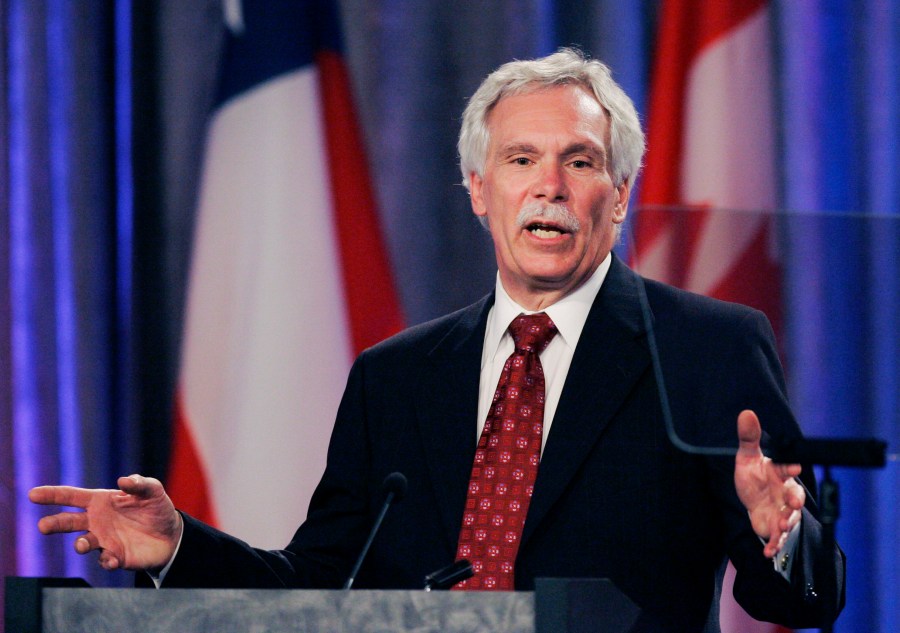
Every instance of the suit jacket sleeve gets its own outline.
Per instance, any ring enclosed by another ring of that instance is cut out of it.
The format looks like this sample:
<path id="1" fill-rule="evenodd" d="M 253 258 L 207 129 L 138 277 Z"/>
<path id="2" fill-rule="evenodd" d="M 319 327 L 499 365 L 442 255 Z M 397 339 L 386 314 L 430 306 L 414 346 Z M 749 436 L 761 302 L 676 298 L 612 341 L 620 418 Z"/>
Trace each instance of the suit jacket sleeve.
<path id="1" fill-rule="evenodd" d="M 789 583 L 773 569 L 773 562 L 761 555 L 762 543 L 750 527 L 743 506 L 739 506 L 738 515 L 729 517 L 727 552 L 737 571 L 734 586 L 734 595 L 739 604 L 753 617 L 760 620 L 776 622 L 794 628 L 807 628 L 821 625 L 827 610 L 826 602 L 829 598 L 833 614 L 839 613 L 844 603 L 844 556 L 835 543 L 830 554 L 825 555 L 822 530 L 815 498 L 816 486 L 811 465 L 805 463 L 800 481 L 807 488 L 807 502 L 803 512 L 800 537 Z M 764 444 L 772 435 L 798 436 L 800 432 L 784 398 L 785 388 L 782 370 L 776 352 L 774 335 L 768 322 L 760 312 L 752 312 L 742 321 L 744 332 L 736 349 L 734 384 L 725 389 L 725 407 L 732 411 L 748 408 L 757 411 L 764 428 Z M 733 460 L 716 464 L 712 468 L 723 468 L 722 481 L 733 481 Z M 739 394 L 740 402 L 729 402 L 733 394 Z M 732 485 L 727 496 L 734 495 Z"/>

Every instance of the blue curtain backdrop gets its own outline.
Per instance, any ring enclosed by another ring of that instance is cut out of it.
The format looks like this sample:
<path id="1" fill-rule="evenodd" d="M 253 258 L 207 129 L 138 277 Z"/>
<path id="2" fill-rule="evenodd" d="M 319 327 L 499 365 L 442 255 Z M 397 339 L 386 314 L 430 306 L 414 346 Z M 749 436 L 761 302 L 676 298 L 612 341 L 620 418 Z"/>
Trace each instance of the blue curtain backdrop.
<path id="1" fill-rule="evenodd" d="M 220 2 L 0 0 L 0 141 L 4 171 L 0 181 L 0 487 L 0 568 L 4 574 L 80 575 L 99 585 L 130 582 L 126 574 L 100 574 L 93 561 L 72 555 L 71 539 L 40 537 L 33 526 L 41 512 L 25 502 L 25 491 L 34 484 L 59 481 L 86 486 L 113 486 L 116 476 L 137 470 L 158 476 L 164 469 L 196 188 L 206 114 L 212 102 L 222 27 Z M 788 331 L 785 348 L 792 400 L 806 432 L 817 435 L 878 435 L 900 449 L 900 228 L 900 10 L 892 0 L 831 1 L 774 1 L 781 186 L 786 208 Z M 609 63 L 644 115 L 658 8 L 656 0 L 499 0 L 492 3 L 443 1 L 343 0 L 346 47 L 388 244 L 406 316 L 415 324 L 479 298 L 492 284 L 495 270 L 490 242 L 471 215 L 458 172 L 454 146 L 462 107 L 482 77 L 502 62 L 544 54 L 573 43 Z M 848 606 L 836 630 L 889 632 L 899 620 L 898 468 L 896 462 L 880 472 L 837 470 L 844 507 L 838 537 L 849 558 Z"/>
<path id="2" fill-rule="evenodd" d="M 788 356 L 792 401 L 808 435 L 879 436 L 889 441 L 892 452 L 900 450 L 900 174 L 900 6 L 889 0 L 869 0 L 862 2 L 779 2 L 777 25 L 780 77 L 783 195 L 789 215 L 788 311 L 789 321 Z M 841 487 L 842 514 L 837 535 L 848 556 L 848 602 L 837 628 L 843 631 L 895 631 L 900 615 L 897 598 L 900 579 L 900 513 L 896 500 L 900 491 L 900 464 L 894 462 L 878 473 L 838 468 L 834 474 Z"/>
<path id="3" fill-rule="evenodd" d="M 47 481 L 66 481 L 78 485 L 105 485 L 117 472 L 137 466 L 134 428 L 127 410 L 129 399 L 125 389 L 129 359 L 130 232 L 128 64 L 118 64 L 117 50 L 128 50 L 127 4 L 11 1 L 3 3 L 3 117 L 4 181 L 2 207 L 3 227 L 2 377 L 2 503 L 0 522 L 2 567 L 4 574 L 43 575 L 76 575 L 104 583 L 93 562 L 74 555 L 71 539 L 44 539 L 34 529 L 40 510 L 25 501 L 28 487 Z"/>

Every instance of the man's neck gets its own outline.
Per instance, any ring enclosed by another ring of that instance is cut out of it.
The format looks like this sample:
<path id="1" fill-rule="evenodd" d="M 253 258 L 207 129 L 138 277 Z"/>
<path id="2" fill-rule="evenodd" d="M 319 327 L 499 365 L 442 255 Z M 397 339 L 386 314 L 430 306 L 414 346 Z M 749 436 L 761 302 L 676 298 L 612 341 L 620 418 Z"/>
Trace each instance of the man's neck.
<path id="1" fill-rule="evenodd" d="M 579 288 L 583 284 L 583 280 L 580 284 L 569 288 L 561 289 L 544 290 L 536 289 L 534 291 L 514 292 L 507 291 L 509 295 L 517 304 L 530 311 L 535 312 L 541 311 L 561 300 Z"/>
<path id="2" fill-rule="evenodd" d="M 566 297 L 574 293 L 597 274 L 598 270 L 602 271 L 602 277 L 605 278 L 611 264 L 612 255 L 608 254 L 606 258 L 588 275 L 581 279 L 574 285 L 563 287 L 524 287 L 509 283 L 503 279 L 503 275 L 499 274 L 499 279 L 504 291 L 516 304 L 530 312 L 539 312 L 560 301 Z"/>

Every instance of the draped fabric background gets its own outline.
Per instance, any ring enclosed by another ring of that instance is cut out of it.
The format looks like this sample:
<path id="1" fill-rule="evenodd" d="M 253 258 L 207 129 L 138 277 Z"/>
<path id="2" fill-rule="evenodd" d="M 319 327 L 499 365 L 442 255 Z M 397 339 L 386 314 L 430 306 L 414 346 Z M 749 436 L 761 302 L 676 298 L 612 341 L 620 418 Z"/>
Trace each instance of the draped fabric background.
<path id="1" fill-rule="evenodd" d="M 117 472 L 136 467 L 140 437 L 129 382 L 133 369 L 132 287 L 131 264 L 134 246 L 130 169 L 130 67 L 115 51 L 131 48 L 128 4 L 6 2 L 3 6 L 3 113 L 2 140 L 4 165 L 2 211 L 2 352 L 0 480 L 0 551 L 3 572 L 27 575 L 79 575 L 100 582 L 95 563 L 70 555 L 72 538 L 49 541 L 35 531 L 35 521 L 41 513 L 25 501 L 24 488 L 39 481 L 54 480 L 92 485 L 113 480 Z"/>
<path id="2" fill-rule="evenodd" d="M 212 104 L 223 30 L 221 2 L 0 0 L 0 150 L 4 162 L 0 186 L 0 550 L 2 574 L 81 575 L 98 585 L 131 582 L 127 574 L 100 574 L 93 561 L 72 555 L 71 538 L 42 538 L 33 527 L 41 512 L 26 502 L 26 489 L 47 481 L 110 487 L 117 475 L 135 471 L 161 476 L 165 471 L 198 177 L 207 115 Z M 900 8 L 891 0 L 773 1 L 779 192 L 786 205 L 786 353 L 792 399 L 806 432 L 819 435 L 879 435 L 900 449 L 900 220 Z M 506 60 L 547 54 L 560 45 L 575 44 L 610 64 L 644 117 L 659 3 L 649 0 L 500 0 L 493 2 L 343 0 L 345 44 L 389 252 L 407 323 L 413 324 L 466 304 L 488 291 L 495 271 L 489 240 L 469 211 L 457 166 L 455 142 L 464 101 L 485 74 Z M 898 464 L 876 473 L 838 469 L 844 506 L 838 534 L 849 558 L 848 605 L 836 630 L 889 632 L 900 616 L 896 594 L 900 572 Z"/>
<path id="3" fill-rule="evenodd" d="M 900 7 L 893 1 L 848 3 L 782 2 L 777 36 L 781 55 L 780 73 L 783 192 L 786 207 L 795 212 L 787 222 L 789 241 L 787 270 L 789 333 L 787 352 L 793 402 L 807 433 L 818 435 L 876 435 L 888 440 L 894 453 L 900 449 L 900 167 Z M 841 618 L 845 630 L 889 631 L 897 628 L 900 606 L 896 599 L 900 578 L 900 543 L 896 536 L 900 521 L 897 496 L 900 491 L 900 464 L 894 462 L 878 473 L 840 469 L 834 474 L 841 484 L 842 514 L 837 534 L 848 555 L 848 604 Z M 857 218 L 809 217 L 816 211 L 853 212 Z"/>

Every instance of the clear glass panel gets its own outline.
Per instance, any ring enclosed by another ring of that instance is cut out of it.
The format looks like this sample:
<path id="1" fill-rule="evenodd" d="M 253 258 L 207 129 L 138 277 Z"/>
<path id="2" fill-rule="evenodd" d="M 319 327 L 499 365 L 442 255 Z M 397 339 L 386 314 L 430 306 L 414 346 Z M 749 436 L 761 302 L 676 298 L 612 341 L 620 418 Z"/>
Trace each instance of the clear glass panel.
<path id="1" fill-rule="evenodd" d="M 768 212 L 687 207 L 648 207 L 635 209 L 618 251 L 639 274 L 702 294 L 757 307 L 766 313 L 775 331 L 792 409 L 806 435 L 820 437 L 879 437 L 890 442 L 889 451 L 897 452 L 900 435 L 900 216 L 833 213 Z M 684 405 L 685 376 L 709 376 L 718 388 L 764 399 L 763 385 L 732 385 L 719 374 L 732 372 L 724 367 L 707 367 L 699 373 L 683 367 L 685 362 L 703 362 L 695 347 L 684 349 L 676 343 L 678 328 L 659 313 L 657 325 L 659 359 L 667 389 L 665 395 L 673 413 L 674 431 L 687 442 L 707 448 L 733 448 L 734 432 L 711 434 L 697 425 L 699 413 Z M 731 359 L 721 355 L 721 344 L 710 349 L 719 364 L 728 365 L 732 360 L 754 362 L 753 358 Z M 749 348 L 722 343 L 735 353 L 751 355 Z M 715 332 L 698 340 L 699 348 L 710 344 Z"/>

